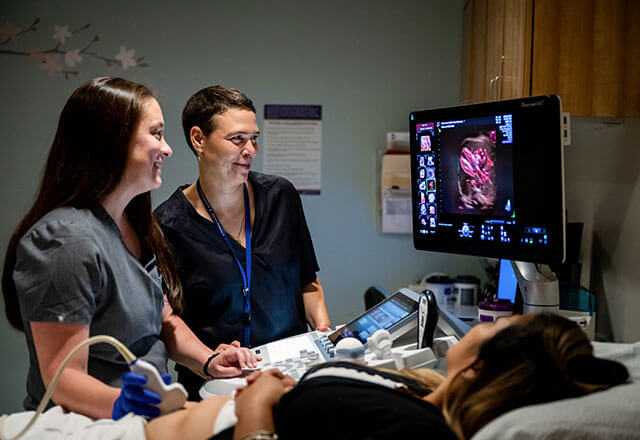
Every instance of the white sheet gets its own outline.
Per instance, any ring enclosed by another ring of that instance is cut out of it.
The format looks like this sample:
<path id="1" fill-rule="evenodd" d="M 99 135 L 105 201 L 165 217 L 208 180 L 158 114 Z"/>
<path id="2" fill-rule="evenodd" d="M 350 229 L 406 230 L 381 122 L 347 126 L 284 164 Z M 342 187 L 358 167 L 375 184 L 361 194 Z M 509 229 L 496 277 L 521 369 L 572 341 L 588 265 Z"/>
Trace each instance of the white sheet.
<path id="1" fill-rule="evenodd" d="M 593 343 L 595 355 L 623 363 L 628 369 L 633 382 L 579 398 L 563 400 L 546 404 L 529 406 L 509 412 L 490 423 L 473 436 L 473 440 L 503 439 L 508 440 L 556 439 L 569 440 L 590 440 L 603 439 L 640 440 L 640 342 L 628 344 L 598 343 Z"/>
<path id="2" fill-rule="evenodd" d="M 61 407 L 55 406 L 42 414 L 35 423 L 21 440 L 145 440 L 144 430 L 145 418 L 129 414 L 119 420 L 103 419 L 95 421 L 87 417 L 73 413 L 64 413 Z M 10 438 L 18 434 L 31 419 L 35 411 L 27 411 L 12 414 L 5 420 L 3 438 Z"/>

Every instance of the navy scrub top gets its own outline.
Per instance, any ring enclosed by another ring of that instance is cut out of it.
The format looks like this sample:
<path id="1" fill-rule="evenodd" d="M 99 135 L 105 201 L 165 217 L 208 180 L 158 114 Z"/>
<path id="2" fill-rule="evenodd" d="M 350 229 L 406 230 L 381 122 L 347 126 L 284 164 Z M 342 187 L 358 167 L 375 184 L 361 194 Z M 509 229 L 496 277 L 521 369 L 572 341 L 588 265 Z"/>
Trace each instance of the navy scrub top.
<path id="1" fill-rule="evenodd" d="M 101 205 L 90 208 L 59 207 L 45 215 L 20 239 L 16 252 L 16 263 L 13 275 L 24 325 L 30 360 L 27 376 L 27 396 L 23 404 L 26 410 L 35 410 L 45 392 L 29 322 L 63 322 L 89 325 L 91 336 L 102 334 L 110 335 L 121 341 L 137 356 L 153 364 L 163 375 L 167 370 L 167 349 L 160 337 L 164 299 L 160 278 L 153 255 L 149 253 L 139 261 L 127 249 L 117 225 Z M 114 347 L 104 343 L 89 347 L 88 374 L 109 385 L 121 387 L 120 376 L 128 370 L 128 365 Z"/>
<path id="2" fill-rule="evenodd" d="M 307 327 L 302 298 L 302 286 L 313 282 L 319 269 L 299 196 L 292 184 L 280 177 L 251 172 L 249 178 L 253 186 L 256 212 L 252 232 L 253 257 L 251 287 L 251 345 L 256 346 L 306 331 Z M 173 253 L 184 292 L 185 308 L 183 319 L 203 342 L 213 348 L 220 344 L 242 339 L 243 280 L 236 262 L 214 223 L 200 216 L 183 194 L 186 185 L 177 189 L 171 197 L 156 209 L 155 213 Z M 245 265 L 245 248 L 228 236 L 241 264 Z"/>
<path id="3" fill-rule="evenodd" d="M 314 281 L 319 269 L 299 195 L 291 183 L 282 177 L 250 172 L 249 179 L 254 191 L 255 216 L 252 230 L 253 264 L 250 290 L 251 304 L 251 345 L 255 346 L 308 331 L 302 296 L 302 287 Z M 187 324 L 204 343 L 214 349 L 218 344 L 242 340 L 243 280 L 236 262 L 215 224 L 200 215 L 183 194 L 185 185 L 178 188 L 171 197 L 159 206 L 154 213 L 160 224 L 174 256 L 184 293 L 185 310 L 182 317 Z M 198 383 L 203 382 L 186 369 L 178 368 L 179 380 L 188 387 L 189 378 Z M 245 248 L 228 236 L 241 265 L 245 265 Z M 197 398 L 195 384 L 190 391 L 190 398 Z"/>

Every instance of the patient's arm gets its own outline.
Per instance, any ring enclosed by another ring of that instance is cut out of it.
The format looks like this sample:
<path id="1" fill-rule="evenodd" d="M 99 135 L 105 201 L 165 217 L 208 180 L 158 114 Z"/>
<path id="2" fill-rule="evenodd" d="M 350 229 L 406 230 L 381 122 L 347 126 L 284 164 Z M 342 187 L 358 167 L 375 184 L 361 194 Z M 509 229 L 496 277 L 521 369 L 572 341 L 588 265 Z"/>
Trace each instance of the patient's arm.
<path id="1" fill-rule="evenodd" d="M 186 409 L 180 410 L 167 415 L 156 418 L 145 425 L 145 436 L 147 440 L 173 440 L 177 439 L 188 440 L 209 439 L 213 433 L 213 426 L 221 408 L 231 398 L 227 396 L 215 396 L 206 399 L 196 404 L 189 405 Z"/>
<path id="2" fill-rule="evenodd" d="M 84 349 L 74 357 L 63 372 L 57 387 L 52 397 L 53 401 L 67 410 L 88 416 L 92 418 L 111 418 L 112 407 L 120 393 L 120 389 L 108 386 L 87 373 L 88 349 Z M 53 322 L 30 322 L 33 339 L 41 374 L 45 387 L 49 385 L 64 358 L 76 345 L 89 337 L 89 325 Z"/>
<path id="3" fill-rule="evenodd" d="M 235 399 L 238 422 L 234 431 L 234 438 L 238 439 L 251 432 L 262 430 L 274 431 L 272 412 L 272 407 L 278 402 L 282 395 L 290 390 L 296 383 L 291 377 L 283 375 L 279 370 L 270 370 L 266 372 L 255 372 L 247 378 L 248 386 L 243 388 L 239 388 Z M 187 408 L 154 419 L 145 425 L 145 435 L 147 440 L 173 440 L 177 438 L 184 440 L 193 440 L 208 439 L 212 436 L 214 424 L 222 406 L 231 398 L 227 396 L 215 396 L 194 404 L 190 404 Z"/>
<path id="4" fill-rule="evenodd" d="M 273 407 L 285 393 L 292 389 L 296 382 L 291 377 L 283 375 L 279 370 L 270 370 L 265 372 L 257 372 L 253 374 L 247 379 L 249 384 L 246 388 L 240 390 L 236 397 L 236 413 L 238 420 L 234 432 L 234 440 L 240 439 L 252 432 L 263 430 L 274 432 L 275 430 L 272 412 Z"/>

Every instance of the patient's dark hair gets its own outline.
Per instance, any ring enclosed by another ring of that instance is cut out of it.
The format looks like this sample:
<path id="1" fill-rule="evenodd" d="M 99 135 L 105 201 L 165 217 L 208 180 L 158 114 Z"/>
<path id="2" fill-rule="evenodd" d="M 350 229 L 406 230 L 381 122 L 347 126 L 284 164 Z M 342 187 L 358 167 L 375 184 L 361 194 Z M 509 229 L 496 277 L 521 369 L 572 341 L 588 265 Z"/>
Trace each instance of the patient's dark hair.
<path id="1" fill-rule="evenodd" d="M 446 420 L 459 438 L 470 438 L 485 425 L 504 413 L 520 407 L 580 396 L 625 382 L 629 376 L 625 367 L 617 362 L 594 357 L 591 343 L 577 324 L 557 315 L 549 314 L 540 314 L 527 321 L 513 325 L 502 330 L 480 347 L 477 360 L 453 379 L 458 386 L 445 397 L 444 412 Z M 463 379 L 463 373 L 470 368 L 475 372 L 472 379 Z"/>
<path id="2" fill-rule="evenodd" d="M 39 219 L 54 209 L 65 206 L 89 207 L 100 203 L 120 182 L 125 171 L 131 138 L 148 100 L 153 98 L 152 92 L 143 85 L 120 78 L 103 77 L 90 80 L 75 90 L 63 108 L 34 204 L 19 224 L 10 240 L 5 259 L 2 277 L 2 287 L 7 318 L 11 325 L 18 330 L 24 330 L 13 275 L 16 262 L 16 250 L 19 240 Z M 152 215 L 150 193 L 146 192 L 135 197 L 126 207 L 126 212 L 144 248 L 153 251 L 164 280 L 164 292 L 176 313 L 180 313 L 182 305 L 180 285 L 169 250 L 160 228 Z"/>
<path id="3" fill-rule="evenodd" d="M 236 108 L 248 110 L 256 112 L 253 102 L 243 93 L 235 89 L 217 85 L 201 89 L 192 95 L 186 103 L 182 113 L 182 123 L 185 137 L 189 147 L 196 156 L 198 156 L 192 144 L 190 132 L 192 127 L 196 126 L 200 128 L 206 137 L 216 128 L 213 116 L 223 113 L 232 108 Z"/>

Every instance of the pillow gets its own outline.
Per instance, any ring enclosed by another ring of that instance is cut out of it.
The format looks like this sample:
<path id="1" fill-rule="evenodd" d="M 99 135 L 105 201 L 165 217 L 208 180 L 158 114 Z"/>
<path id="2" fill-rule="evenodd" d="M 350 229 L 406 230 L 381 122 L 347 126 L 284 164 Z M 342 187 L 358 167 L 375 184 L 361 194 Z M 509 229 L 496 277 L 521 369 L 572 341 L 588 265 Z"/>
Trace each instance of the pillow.
<path id="1" fill-rule="evenodd" d="M 473 436 L 473 440 L 504 439 L 574 439 L 578 440 L 603 439 L 638 439 L 640 435 L 640 342 L 633 344 L 622 344 L 593 342 L 594 354 L 599 357 L 615 360 L 624 364 L 629 371 L 632 383 L 623 384 L 604 391 L 577 398 L 562 400 L 545 404 L 528 406 L 506 413 L 487 425 Z"/>

